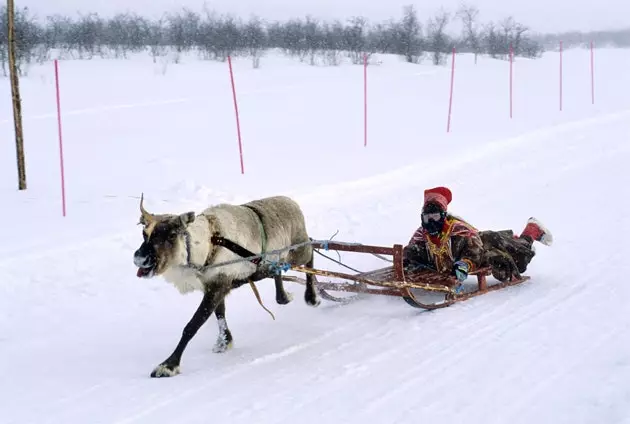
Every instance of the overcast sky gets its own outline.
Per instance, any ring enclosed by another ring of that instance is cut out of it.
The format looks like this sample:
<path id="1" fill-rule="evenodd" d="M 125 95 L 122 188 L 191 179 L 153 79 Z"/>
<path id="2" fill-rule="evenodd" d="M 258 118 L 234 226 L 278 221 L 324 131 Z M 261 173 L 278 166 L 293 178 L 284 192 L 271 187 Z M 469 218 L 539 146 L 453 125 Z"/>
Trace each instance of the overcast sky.
<path id="1" fill-rule="evenodd" d="M 483 21 L 496 20 L 511 15 L 518 21 L 530 26 L 532 30 L 539 32 L 558 32 L 568 30 L 579 30 L 584 31 L 630 27 L 630 0 L 467 0 L 480 9 L 480 17 Z M 345 19 L 354 15 L 363 15 L 372 22 L 385 21 L 392 17 L 399 18 L 404 4 L 415 4 L 421 20 L 426 21 L 425 17 L 442 7 L 450 11 L 454 11 L 463 0 L 263 0 L 206 0 L 208 7 L 220 13 L 233 13 L 245 18 L 253 14 L 272 20 L 278 19 L 282 20 L 293 17 L 302 17 L 309 13 L 316 17 Z M 134 11 L 148 17 L 153 17 L 167 11 L 176 10 L 184 6 L 200 11 L 205 0 L 102 0 L 98 1 L 82 0 L 16 0 L 16 7 L 27 6 L 39 16 L 54 14 L 74 15 L 79 11 L 85 12 L 92 11 L 105 15 L 123 11 Z"/>

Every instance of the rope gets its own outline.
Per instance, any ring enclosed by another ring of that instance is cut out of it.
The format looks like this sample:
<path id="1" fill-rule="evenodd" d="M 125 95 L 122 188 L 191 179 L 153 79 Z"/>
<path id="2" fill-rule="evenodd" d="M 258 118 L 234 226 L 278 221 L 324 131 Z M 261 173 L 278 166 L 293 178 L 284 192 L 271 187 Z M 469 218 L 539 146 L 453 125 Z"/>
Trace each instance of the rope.
<path id="1" fill-rule="evenodd" d="M 260 258 L 263 259 L 267 256 L 283 253 L 282 252 L 290 251 L 303 246 L 317 244 L 324 244 L 328 242 L 327 240 L 310 240 L 312 241 L 303 242 L 288 246 L 287 247 L 270 251 L 264 253 L 241 258 L 210 265 L 203 266 L 198 269 L 200 272 L 204 272 L 210 269 L 218 268 L 220 267 L 242 262 L 251 262 L 252 260 Z M 350 245 L 360 245 L 359 243 L 353 243 L 335 242 L 339 244 Z"/>
<path id="2" fill-rule="evenodd" d="M 286 271 L 291 270 L 292 266 L 291 264 L 278 261 L 270 261 L 266 259 L 268 256 L 279 255 L 284 252 L 293 250 L 308 245 L 320 244 L 328 251 L 328 244 L 332 238 L 327 240 L 319 240 L 311 239 L 308 241 L 295 244 L 283 248 L 261 253 L 262 254 L 253 255 L 219 263 L 217 264 L 207 265 L 195 268 L 198 272 L 203 273 L 208 270 L 230 265 L 243 262 L 250 262 L 255 259 L 261 259 L 267 262 L 270 270 L 275 274 L 279 274 Z M 340 265 L 358 273 L 359 271 L 341 262 L 329 257 L 314 249 L 316 253 Z M 361 246 L 361 243 L 343 242 L 338 241 L 334 243 L 349 246 Z M 389 262 L 394 262 L 376 254 L 371 254 Z"/>
<path id="3" fill-rule="evenodd" d="M 393 260 L 391 259 L 389 259 L 379 254 L 373 253 L 372 254 L 372 255 L 384 261 L 388 262 L 393 263 Z"/>
<path id="4" fill-rule="evenodd" d="M 275 320 L 275 316 L 274 315 L 270 310 L 266 308 L 262 302 L 260 295 L 254 282 L 250 279 L 248 281 L 255 295 L 257 300 L 263 309 L 268 312 L 271 316 L 273 320 Z"/>
<path id="5" fill-rule="evenodd" d="M 347 265 L 346 265 L 340 261 L 338 261 L 323 254 L 316 249 L 315 248 L 315 253 L 316 253 L 330 260 L 331 261 L 336 263 L 346 268 L 356 272 L 359 273 L 361 273 L 362 272 Z"/>

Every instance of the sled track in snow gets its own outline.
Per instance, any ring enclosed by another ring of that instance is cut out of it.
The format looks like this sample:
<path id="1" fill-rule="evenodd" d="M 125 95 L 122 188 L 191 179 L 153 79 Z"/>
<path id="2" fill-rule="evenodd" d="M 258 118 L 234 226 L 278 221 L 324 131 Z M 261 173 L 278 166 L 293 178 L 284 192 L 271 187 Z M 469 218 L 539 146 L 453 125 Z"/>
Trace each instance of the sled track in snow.
<path id="1" fill-rule="evenodd" d="M 337 204 L 343 204 L 355 202 L 359 197 L 372 196 L 376 192 L 385 194 L 389 188 L 399 190 L 402 185 L 414 186 L 414 178 L 420 173 L 426 175 L 437 176 L 447 174 L 483 161 L 493 156 L 507 153 L 512 149 L 526 144 L 531 147 L 548 142 L 555 137 L 594 126 L 630 119 L 630 109 L 605 114 L 591 118 L 576 120 L 542 128 L 512 137 L 491 142 L 485 145 L 475 147 L 450 158 L 448 163 L 427 166 L 425 162 L 420 162 L 387 172 L 362 179 L 321 186 L 313 189 L 306 193 L 295 192 L 292 195 L 304 202 L 315 201 L 321 201 L 326 199 Z M 347 202 L 341 193 L 351 193 Z M 377 191 L 373 187 L 378 187 Z"/>
<path id="2" fill-rule="evenodd" d="M 122 103 L 74 109 L 67 111 L 62 111 L 62 117 L 70 117 L 86 115 L 95 115 L 131 109 L 144 109 L 148 108 L 184 104 L 182 103 L 202 102 L 206 100 L 204 97 L 187 97 L 183 98 L 177 98 L 161 100 L 150 100 L 142 102 L 126 103 Z M 239 96 L 247 96 L 261 94 L 276 93 L 291 90 L 300 87 L 300 85 L 284 85 L 280 86 L 259 89 L 246 91 L 239 93 Z M 27 115 L 23 117 L 24 121 L 57 119 L 57 113 L 55 112 L 32 115 Z M 13 119 L 1 119 L 0 126 L 12 123 Z"/>

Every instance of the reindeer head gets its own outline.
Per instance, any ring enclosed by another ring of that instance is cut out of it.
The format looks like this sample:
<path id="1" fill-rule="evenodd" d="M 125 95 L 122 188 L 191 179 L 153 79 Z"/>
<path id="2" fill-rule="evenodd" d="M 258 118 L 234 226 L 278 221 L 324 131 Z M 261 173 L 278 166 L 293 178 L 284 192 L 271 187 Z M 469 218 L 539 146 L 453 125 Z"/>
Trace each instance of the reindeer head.
<path id="1" fill-rule="evenodd" d="M 185 241 L 186 227 L 195 220 L 195 212 L 187 212 L 179 215 L 169 214 L 155 215 L 147 212 L 143 206 L 143 193 L 140 202 L 140 208 L 141 214 L 139 224 L 143 224 L 143 242 L 134 254 L 134 263 L 138 268 L 137 277 L 149 278 L 162 274 L 171 266 L 182 265 L 186 263 L 186 246 Z"/>

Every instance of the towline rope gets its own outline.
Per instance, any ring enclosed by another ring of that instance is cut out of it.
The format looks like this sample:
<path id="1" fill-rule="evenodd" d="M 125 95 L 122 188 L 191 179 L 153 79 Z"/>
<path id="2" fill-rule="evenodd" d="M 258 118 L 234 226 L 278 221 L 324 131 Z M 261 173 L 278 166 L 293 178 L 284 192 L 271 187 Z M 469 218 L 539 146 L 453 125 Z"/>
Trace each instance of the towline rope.
<path id="1" fill-rule="evenodd" d="M 328 245 L 333 239 L 321 240 L 316 240 L 312 239 L 309 241 L 295 244 L 279 249 L 273 250 L 258 254 L 210 265 L 196 267 L 198 272 L 204 273 L 208 270 L 243 262 L 251 262 L 254 260 L 259 259 L 266 260 L 268 256 L 278 255 L 281 253 L 297 249 L 297 248 L 309 245 L 313 245 L 317 244 L 322 245 L 324 250 L 328 250 Z M 345 242 L 336 241 L 333 243 L 349 246 L 361 246 L 361 243 Z M 381 255 L 372 254 L 384 260 L 387 260 L 381 257 Z M 278 264 L 278 261 L 269 261 L 273 264 Z M 286 267 L 281 267 L 281 269 L 287 271 Z M 332 260 L 332 259 L 325 256 L 328 259 Z"/>

